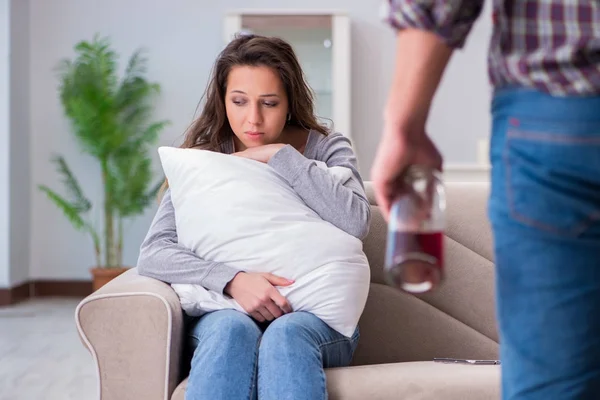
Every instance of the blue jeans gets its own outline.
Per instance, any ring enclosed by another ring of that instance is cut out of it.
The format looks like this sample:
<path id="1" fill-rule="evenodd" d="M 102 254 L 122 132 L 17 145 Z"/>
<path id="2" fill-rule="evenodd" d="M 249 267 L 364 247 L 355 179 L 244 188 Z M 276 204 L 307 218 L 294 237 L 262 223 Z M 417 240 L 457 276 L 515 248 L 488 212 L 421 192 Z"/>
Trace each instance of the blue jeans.
<path id="1" fill-rule="evenodd" d="M 248 316 L 235 310 L 223 310 L 209 313 L 193 321 L 189 334 L 193 355 L 185 400 L 217 399 L 245 399 L 278 400 L 327 399 L 324 368 L 349 366 L 359 338 L 358 329 L 352 338 L 347 338 L 331 328 L 314 315 L 304 312 L 295 312 L 281 316 L 268 324 L 258 324 Z"/>
<path id="2" fill-rule="evenodd" d="M 504 89 L 496 92 L 492 105 L 493 127 L 490 155 L 492 166 L 492 188 L 489 207 L 495 242 L 498 312 L 501 348 L 503 398 L 512 400 L 585 399 L 600 399 L 600 97 L 577 98 L 573 97 L 559 98 L 523 89 Z"/>

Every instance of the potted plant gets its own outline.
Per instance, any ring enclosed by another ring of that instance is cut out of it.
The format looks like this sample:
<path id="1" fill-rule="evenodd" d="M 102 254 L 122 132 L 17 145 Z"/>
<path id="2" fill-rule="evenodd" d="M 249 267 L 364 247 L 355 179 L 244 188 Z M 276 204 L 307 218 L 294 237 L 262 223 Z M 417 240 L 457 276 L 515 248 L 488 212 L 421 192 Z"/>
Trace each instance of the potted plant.
<path id="1" fill-rule="evenodd" d="M 162 177 L 154 183 L 150 153 L 160 132 L 168 122 L 164 121 L 152 122 L 152 101 L 160 89 L 159 85 L 148 81 L 145 77 L 147 60 L 139 49 L 131 55 L 121 80 L 117 73 L 117 54 L 112 50 L 108 39 L 95 36 L 92 41 L 80 41 L 75 47 L 76 56 L 73 60 L 65 59 L 58 64 L 59 91 L 62 107 L 71 124 L 74 136 L 82 151 L 90 155 L 99 163 L 104 197 L 100 200 L 102 224 L 95 224 L 90 216 L 94 203 L 85 196 L 76 178 L 62 155 L 54 156 L 52 160 L 64 184 L 65 196 L 44 185 L 38 186 L 62 212 L 75 228 L 90 235 L 94 246 L 96 265 L 90 269 L 93 277 L 93 288 L 96 290 L 115 277 L 127 270 L 122 261 L 123 247 L 123 224 L 125 220 L 140 214 L 155 200 L 163 181 Z"/>

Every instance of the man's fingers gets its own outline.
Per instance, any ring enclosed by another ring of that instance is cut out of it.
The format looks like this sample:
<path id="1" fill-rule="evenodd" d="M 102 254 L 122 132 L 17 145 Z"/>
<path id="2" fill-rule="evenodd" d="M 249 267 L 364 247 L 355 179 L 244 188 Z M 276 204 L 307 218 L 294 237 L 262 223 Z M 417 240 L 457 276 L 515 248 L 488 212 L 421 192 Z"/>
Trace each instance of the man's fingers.
<path id="1" fill-rule="evenodd" d="M 373 189 L 375 190 L 375 194 L 376 200 L 381 212 L 382 212 L 383 216 L 387 222 L 389 220 L 389 216 L 390 202 L 383 192 L 383 190 L 376 187 Z"/>
<path id="2" fill-rule="evenodd" d="M 396 181 L 397 183 L 395 188 L 393 183 L 391 183 L 384 177 L 378 176 L 376 172 L 373 176 L 373 186 L 377 204 L 380 208 L 380 210 L 387 222 L 389 215 L 390 209 L 394 199 L 398 195 L 400 190 L 399 185 L 400 184 L 398 178 Z"/>
<path id="3" fill-rule="evenodd" d="M 292 308 L 287 299 L 278 292 L 272 296 L 272 299 L 277 306 L 286 313 L 290 313 L 293 311 Z"/>
<path id="4" fill-rule="evenodd" d="M 377 203 L 386 221 L 389 220 L 389 212 L 393 201 L 398 195 L 401 189 L 401 178 L 404 171 L 410 160 L 407 159 L 406 146 L 401 140 L 384 135 L 384 138 L 380 144 L 372 170 L 371 174 Z"/>
<path id="5" fill-rule="evenodd" d="M 377 204 L 387 221 L 386 215 L 388 207 L 386 207 L 388 202 L 385 195 L 385 181 L 381 170 L 377 161 L 372 169 L 371 174 L 371 178 L 374 192 Z"/>

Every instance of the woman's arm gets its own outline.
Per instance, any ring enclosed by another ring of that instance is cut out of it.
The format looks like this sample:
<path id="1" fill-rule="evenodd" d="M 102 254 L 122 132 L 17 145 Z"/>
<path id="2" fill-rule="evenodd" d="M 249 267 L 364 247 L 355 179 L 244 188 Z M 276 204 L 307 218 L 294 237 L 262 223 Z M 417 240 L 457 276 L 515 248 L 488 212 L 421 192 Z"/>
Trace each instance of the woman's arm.
<path id="1" fill-rule="evenodd" d="M 169 283 L 184 283 L 201 285 L 207 289 L 222 293 L 227 284 L 241 271 L 225 264 L 203 260 L 198 255 L 179 244 L 176 229 L 175 211 L 171 199 L 171 193 L 167 189 L 146 237 L 141 246 L 137 265 L 139 274 L 150 277 Z"/>
<path id="2" fill-rule="evenodd" d="M 193 252 L 178 244 L 174 209 L 171 199 L 171 193 L 167 189 L 148 233 L 141 247 L 138 262 L 138 270 L 139 274 L 171 283 L 198 284 L 209 290 L 229 295 L 235 299 L 247 312 L 259 321 L 270 320 L 292 311 L 290 305 L 274 286 L 288 286 L 294 282 L 281 277 L 270 274 L 248 273 L 221 263 L 205 261 L 199 257 Z"/>
<path id="3" fill-rule="evenodd" d="M 290 145 L 285 146 L 271 157 L 268 163 L 279 175 L 285 178 L 307 205 L 313 209 L 320 217 L 359 239 L 363 239 L 368 234 L 371 215 L 369 202 L 365 194 L 363 182 L 357 168 L 356 158 L 348 138 L 339 133 L 335 133 L 322 138 L 316 149 L 315 159 L 326 163 L 328 167 L 338 166 L 351 169 L 353 177 L 344 184 L 338 181 L 327 171 L 317 166 L 316 162 L 305 157 Z"/>

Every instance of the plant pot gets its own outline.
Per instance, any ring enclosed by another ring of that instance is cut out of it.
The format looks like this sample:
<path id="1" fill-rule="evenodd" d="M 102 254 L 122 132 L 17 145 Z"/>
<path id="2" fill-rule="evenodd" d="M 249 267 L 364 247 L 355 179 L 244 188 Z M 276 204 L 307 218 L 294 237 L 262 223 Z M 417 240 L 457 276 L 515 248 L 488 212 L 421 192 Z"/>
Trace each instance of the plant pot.
<path id="1" fill-rule="evenodd" d="M 129 267 L 95 267 L 90 269 L 93 279 L 93 291 L 96 291 L 116 277 L 130 269 Z"/>

